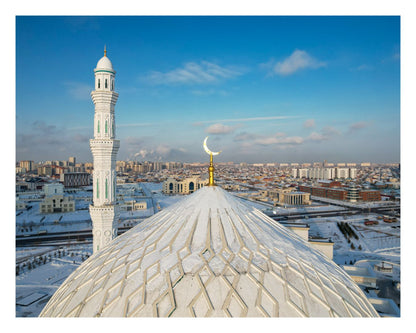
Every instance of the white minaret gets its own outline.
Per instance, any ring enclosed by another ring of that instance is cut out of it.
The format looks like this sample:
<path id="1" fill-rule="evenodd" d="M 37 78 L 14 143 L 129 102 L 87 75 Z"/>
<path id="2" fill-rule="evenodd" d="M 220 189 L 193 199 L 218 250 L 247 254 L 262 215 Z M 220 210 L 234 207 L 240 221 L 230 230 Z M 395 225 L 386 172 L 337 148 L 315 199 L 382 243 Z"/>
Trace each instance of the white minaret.
<path id="1" fill-rule="evenodd" d="M 93 175 L 93 203 L 90 207 L 90 215 L 92 220 L 93 230 L 93 253 L 101 249 L 117 236 L 118 226 L 118 208 L 116 205 L 116 157 L 120 144 L 119 140 L 115 140 L 115 119 L 114 110 L 118 95 L 114 90 L 114 86 L 115 72 L 110 61 L 106 55 L 106 50 L 104 50 L 104 55 L 98 62 L 94 70 L 95 76 L 95 90 L 90 93 L 95 106 L 94 125 L 94 139 L 90 139 L 90 146 L 93 157 L 94 168 Z"/>

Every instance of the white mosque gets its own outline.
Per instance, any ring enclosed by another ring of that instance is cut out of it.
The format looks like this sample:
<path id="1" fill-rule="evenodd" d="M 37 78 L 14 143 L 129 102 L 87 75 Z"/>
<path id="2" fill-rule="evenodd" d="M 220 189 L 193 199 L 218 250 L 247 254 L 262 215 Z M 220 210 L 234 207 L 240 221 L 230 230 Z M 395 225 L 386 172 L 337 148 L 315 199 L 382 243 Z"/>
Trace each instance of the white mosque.
<path id="1" fill-rule="evenodd" d="M 152 216 L 112 241 L 102 241 L 102 233 L 94 232 L 94 246 L 100 244 L 92 256 L 68 277 L 51 298 L 41 313 L 42 317 L 376 317 L 379 316 L 362 291 L 342 269 L 300 237 L 256 209 L 247 205 L 210 181 L 209 185 L 202 188 L 175 204 Z M 113 91 L 114 72 L 108 58 L 104 57 L 97 63 L 96 80 L 108 80 L 108 95 L 100 95 L 98 83 L 92 97 L 112 102 L 111 108 L 98 112 L 96 103 L 95 138 L 91 143 L 95 164 L 98 150 L 112 153 L 115 158 L 119 142 L 114 140 L 114 131 L 102 133 L 97 130 L 98 122 L 108 122 L 112 128 L 114 121 L 114 106 L 117 96 Z M 97 158 L 98 167 L 94 165 L 94 189 L 107 181 L 109 193 L 102 188 L 94 194 L 93 210 L 115 209 L 112 190 L 115 185 L 112 170 L 113 161 Z M 213 181 L 213 170 L 211 154 L 210 177 Z"/>

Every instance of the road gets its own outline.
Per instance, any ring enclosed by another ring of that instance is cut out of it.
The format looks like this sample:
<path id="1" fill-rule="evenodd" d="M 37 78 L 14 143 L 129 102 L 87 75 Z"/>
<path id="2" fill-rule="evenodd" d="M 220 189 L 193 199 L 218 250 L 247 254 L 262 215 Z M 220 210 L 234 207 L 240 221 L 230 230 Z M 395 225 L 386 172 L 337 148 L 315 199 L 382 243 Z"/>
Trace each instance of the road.
<path id="1" fill-rule="evenodd" d="M 338 216 L 347 215 L 345 216 L 357 215 L 362 214 L 362 212 L 358 210 L 345 210 L 337 211 L 332 210 L 328 211 L 308 212 L 297 213 L 295 214 L 268 214 L 270 217 L 277 221 L 293 220 L 300 219 L 313 218 L 317 218 L 322 217 L 322 218 Z"/>
<path id="2" fill-rule="evenodd" d="M 143 183 L 140 185 L 144 193 L 147 198 L 151 199 L 154 212 L 153 210 L 153 212 L 155 215 L 158 211 L 157 204 L 154 199 L 151 190 L 149 190 Z"/>
<path id="3" fill-rule="evenodd" d="M 24 236 L 20 236 L 16 237 L 16 247 L 33 246 L 52 246 L 56 242 L 67 241 L 72 240 L 83 242 L 92 240 L 92 230 L 83 230 L 81 231 L 73 231 L 63 232 L 49 233 L 40 235 Z M 132 227 L 118 227 L 118 235 L 122 234 Z"/>

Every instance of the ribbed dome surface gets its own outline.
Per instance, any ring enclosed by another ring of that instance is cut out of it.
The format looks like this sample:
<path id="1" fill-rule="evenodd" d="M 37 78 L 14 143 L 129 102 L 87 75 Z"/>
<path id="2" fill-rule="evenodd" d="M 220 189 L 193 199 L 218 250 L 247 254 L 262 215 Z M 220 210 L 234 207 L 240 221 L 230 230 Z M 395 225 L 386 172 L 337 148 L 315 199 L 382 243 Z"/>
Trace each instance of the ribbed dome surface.
<path id="1" fill-rule="evenodd" d="M 240 200 L 218 187 L 204 187 L 181 201 L 152 216 L 116 239 L 81 265 L 59 288 L 42 311 L 41 316 L 198 316 L 281 316 L 285 317 L 308 316 L 379 316 L 360 289 L 342 269 L 295 234 L 254 208 L 247 206 Z"/>

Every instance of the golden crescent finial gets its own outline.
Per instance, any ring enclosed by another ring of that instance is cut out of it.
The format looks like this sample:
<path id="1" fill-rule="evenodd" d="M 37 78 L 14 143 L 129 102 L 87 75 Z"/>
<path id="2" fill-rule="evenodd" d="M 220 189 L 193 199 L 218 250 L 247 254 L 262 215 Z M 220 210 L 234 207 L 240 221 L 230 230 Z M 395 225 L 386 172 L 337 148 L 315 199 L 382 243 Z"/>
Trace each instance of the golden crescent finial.
<path id="1" fill-rule="evenodd" d="M 104 56 L 106 57 L 107 50 L 106 49 L 106 44 L 104 47 Z"/>
<path id="2" fill-rule="evenodd" d="M 203 147 L 206 153 L 210 155 L 209 177 L 209 181 L 208 186 L 216 186 L 214 182 L 214 172 L 213 159 L 213 155 L 217 155 L 221 153 L 221 151 L 217 152 L 212 152 L 208 147 L 206 143 L 208 138 L 208 136 L 204 139 Z"/>
<path id="3" fill-rule="evenodd" d="M 204 141 L 203 146 L 206 153 L 210 155 L 212 154 L 213 155 L 217 155 L 221 153 L 221 151 L 217 152 L 213 152 L 208 148 L 207 143 L 208 136 L 207 136 Z"/>

